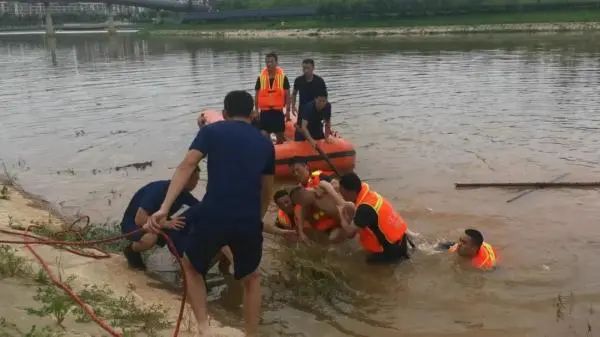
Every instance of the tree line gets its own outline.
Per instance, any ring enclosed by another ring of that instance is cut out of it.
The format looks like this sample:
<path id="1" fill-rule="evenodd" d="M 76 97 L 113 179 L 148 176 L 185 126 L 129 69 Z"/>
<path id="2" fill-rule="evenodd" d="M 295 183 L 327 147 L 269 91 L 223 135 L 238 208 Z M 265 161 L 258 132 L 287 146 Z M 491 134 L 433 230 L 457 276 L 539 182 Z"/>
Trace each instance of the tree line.
<path id="1" fill-rule="evenodd" d="M 324 16 L 353 17 L 378 16 L 409 16 L 449 14 L 481 12 L 496 12 L 569 8 L 579 8 L 600 7 L 600 0 L 216 0 L 215 7 L 220 10 L 265 9 L 287 7 L 298 7 L 307 6 L 316 7 L 319 14 Z"/>

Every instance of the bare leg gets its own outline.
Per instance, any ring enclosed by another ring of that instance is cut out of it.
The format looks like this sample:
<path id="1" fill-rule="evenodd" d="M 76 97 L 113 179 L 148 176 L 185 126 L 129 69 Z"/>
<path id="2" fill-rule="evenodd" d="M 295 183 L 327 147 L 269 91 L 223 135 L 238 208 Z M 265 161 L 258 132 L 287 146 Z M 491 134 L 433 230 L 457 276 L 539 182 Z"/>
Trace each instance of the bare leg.
<path id="1" fill-rule="evenodd" d="M 219 266 L 220 271 L 224 274 L 233 274 L 234 267 L 234 263 L 233 254 L 229 246 L 223 246 L 225 247 L 221 248 L 221 253 L 223 254 L 223 258 L 220 259 Z"/>
<path id="2" fill-rule="evenodd" d="M 260 319 L 261 301 L 261 284 L 260 286 L 261 279 L 259 271 L 254 271 L 253 273 L 247 276 L 242 279 L 244 290 L 244 296 L 243 305 L 246 337 L 258 337 L 258 328 Z"/>
<path id="3" fill-rule="evenodd" d="M 158 237 L 156 234 L 150 233 L 145 233 L 140 240 L 131 244 L 131 249 L 135 252 L 142 252 L 151 249 L 156 244 Z"/>
<path id="4" fill-rule="evenodd" d="M 208 329 L 206 301 L 207 295 L 203 276 L 199 273 L 198 273 L 190 262 L 187 257 L 182 258 L 183 270 L 185 274 L 187 282 L 187 300 L 191 307 L 197 322 L 198 332 L 198 336 L 204 336 Z"/>

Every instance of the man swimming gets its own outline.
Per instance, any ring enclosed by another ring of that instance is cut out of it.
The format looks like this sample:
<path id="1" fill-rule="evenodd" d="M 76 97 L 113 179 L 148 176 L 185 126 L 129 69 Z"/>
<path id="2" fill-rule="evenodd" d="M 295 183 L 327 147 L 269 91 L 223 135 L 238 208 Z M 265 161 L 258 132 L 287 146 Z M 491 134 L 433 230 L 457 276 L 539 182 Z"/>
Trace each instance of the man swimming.
<path id="1" fill-rule="evenodd" d="M 467 229 L 459 239 L 458 243 L 449 242 L 438 244 L 438 249 L 446 250 L 452 253 L 456 253 L 459 258 L 464 261 L 468 261 L 470 265 L 474 268 L 485 271 L 494 269 L 496 267 L 498 258 L 496 251 L 490 244 L 484 241 L 484 237 L 480 231 L 473 229 Z"/>

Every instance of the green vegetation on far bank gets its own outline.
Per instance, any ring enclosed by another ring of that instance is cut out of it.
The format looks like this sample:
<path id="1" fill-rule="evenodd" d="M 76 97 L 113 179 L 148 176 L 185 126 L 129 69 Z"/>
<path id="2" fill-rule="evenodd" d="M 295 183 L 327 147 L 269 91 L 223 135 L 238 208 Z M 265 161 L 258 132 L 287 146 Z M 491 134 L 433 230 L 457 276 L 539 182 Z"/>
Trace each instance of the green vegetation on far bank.
<path id="1" fill-rule="evenodd" d="M 170 30 L 189 30 L 208 31 L 231 30 L 268 30 L 301 29 L 349 29 L 372 28 L 396 28 L 436 26 L 471 25 L 469 26 L 501 24 L 550 23 L 585 22 L 600 22 L 600 9 L 544 11 L 508 13 L 482 13 L 459 15 L 410 17 L 394 18 L 352 19 L 344 19 L 312 18 L 253 21 L 227 21 L 187 24 L 173 24 L 151 25 L 145 26 L 145 31 Z"/>

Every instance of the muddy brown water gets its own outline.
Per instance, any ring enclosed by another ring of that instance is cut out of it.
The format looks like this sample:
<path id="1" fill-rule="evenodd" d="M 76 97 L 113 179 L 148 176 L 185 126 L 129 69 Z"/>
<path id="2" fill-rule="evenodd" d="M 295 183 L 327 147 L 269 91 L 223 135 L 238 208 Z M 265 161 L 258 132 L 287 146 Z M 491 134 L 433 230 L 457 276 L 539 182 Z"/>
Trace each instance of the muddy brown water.
<path id="1" fill-rule="evenodd" d="M 219 106 L 227 90 L 252 89 L 265 52 L 276 50 L 287 73 L 292 77 L 299 75 L 301 58 L 310 57 L 317 61 L 317 72 L 327 80 L 333 105 L 335 128 L 357 146 L 359 174 L 397 206 L 413 230 L 421 233 L 421 249 L 409 262 L 395 267 L 367 267 L 354 245 L 330 254 L 362 297 L 343 304 L 317 300 L 312 307 L 270 302 L 264 315 L 265 334 L 276 336 L 588 336 L 600 333 L 600 318 L 596 308 L 600 301 L 600 204 L 597 190 L 540 190 L 509 204 L 505 202 L 520 191 L 496 189 L 454 190 L 453 183 L 476 181 L 547 181 L 569 172 L 563 181 L 598 181 L 600 170 L 600 56 L 599 33 L 541 34 L 515 34 L 376 39 L 337 39 L 224 41 L 141 37 L 127 34 L 111 38 L 101 35 L 61 36 L 52 44 L 37 36 L 0 37 L 0 156 L 27 190 L 45 197 L 68 213 L 89 213 L 97 222 L 119 218 L 132 192 L 150 180 L 169 178 L 197 131 L 195 120 L 199 109 Z M 501 267 L 495 272 L 484 274 L 463 271 L 445 254 L 430 254 L 429 245 L 439 239 L 455 239 L 466 226 L 478 227 L 501 254 Z M 226 323 L 239 326 L 239 312 L 221 303 L 214 306 Z"/>

